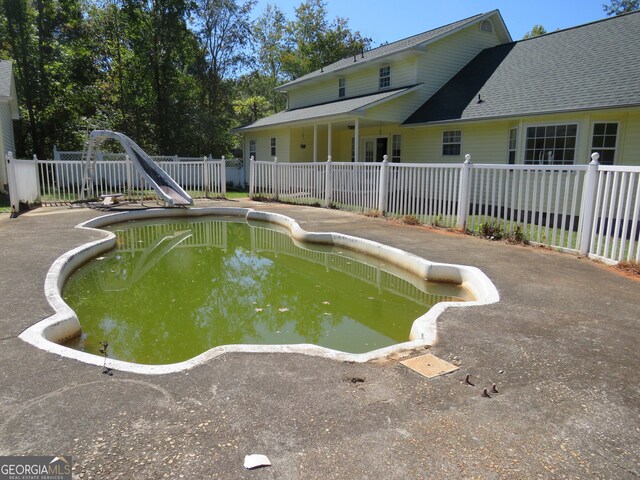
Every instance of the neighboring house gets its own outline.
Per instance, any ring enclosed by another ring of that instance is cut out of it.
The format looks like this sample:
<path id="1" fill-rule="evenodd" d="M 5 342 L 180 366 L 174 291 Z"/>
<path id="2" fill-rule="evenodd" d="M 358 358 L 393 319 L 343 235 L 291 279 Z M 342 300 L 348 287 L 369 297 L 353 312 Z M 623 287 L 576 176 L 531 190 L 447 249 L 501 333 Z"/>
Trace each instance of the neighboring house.
<path id="1" fill-rule="evenodd" d="M 390 161 L 442 163 L 462 162 L 468 152 L 475 163 L 558 164 L 586 163 L 592 150 L 601 153 L 601 163 L 627 165 L 640 163 L 640 12 L 623 15 L 513 43 L 499 11 L 495 10 L 368 51 L 325 67 L 281 86 L 277 90 L 288 94 L 288 109 L 236 130 L 244 134 L 245 158 L 291 162 L 326 161 L 329 155 L 336 161 L 379 161 L 387 154 Z"/>
<path id="2" fill-rule="evenodd" d="M 19 113 L 15 83 L 12 70 L 12 61 L 0 60 L 0 190 L 6 191 L 7 177 L 6 172 L 5 155 L 10 151 L 15 153 L 15 147 L 13 127 L 13 120 L 19 119 Z"/>

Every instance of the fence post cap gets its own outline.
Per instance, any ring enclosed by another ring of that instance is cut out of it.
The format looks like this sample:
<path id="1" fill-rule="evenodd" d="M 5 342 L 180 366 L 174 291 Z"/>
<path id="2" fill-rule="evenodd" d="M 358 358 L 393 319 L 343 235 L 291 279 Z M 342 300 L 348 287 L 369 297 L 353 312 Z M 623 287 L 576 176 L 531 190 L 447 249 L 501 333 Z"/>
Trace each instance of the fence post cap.
<path id="1" fill-rule="evenodd" d="M 278 163 L 278 159 L 277 156 L 274 156 L 274 163 Z"/>
<path id="2" fill-rule="evenodd" d="M 225 156 L 223 155 L 221 158 L 221 160 L 225 160 Z"/>
<path id="3" fill-rule="evenodd" d="M 383 155 L 383 163 L 388 163 L 388 155 L 384 154 L 386 155 Z"/>
<path id="4" fill-rule="evenodd" d="M 329 155 L 327 161 L 328 162 L 332 162 L 332 157 L 333 156 Z"/>
<path id="5" fill-rule="evenodd" d="M 255 159 L 253 155 L 251 156 L 250 157 L 250 161 L 253 162 L 255 161 Z"/>
<path id="6" fill-rule="evenodd" d="M 470 154 L 466 154 L 465 156 L 465 160 L 464 163 L 466 164 L 470 164 L 471 162 L 471 156 Z"/>
<path id="7" fill-rule="evenodd" d="M 36 161 L 38 160 L 37 156 L 35 153 L 33 156 L 33 160 Z"/>
<path id="8" fill-rule="evenodd" d="M 597 152 L 595 152 L 591 154 L 591 160 L 590 164 L 599 164 L 599 162 L 600 154 Z"/>

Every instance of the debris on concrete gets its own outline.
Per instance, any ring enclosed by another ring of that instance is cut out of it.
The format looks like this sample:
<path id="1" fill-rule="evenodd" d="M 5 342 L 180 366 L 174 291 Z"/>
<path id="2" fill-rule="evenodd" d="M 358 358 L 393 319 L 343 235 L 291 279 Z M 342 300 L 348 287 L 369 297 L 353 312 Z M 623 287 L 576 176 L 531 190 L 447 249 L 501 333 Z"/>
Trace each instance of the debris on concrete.
<path id="1" fill-rule="evenodd" d="M 253 469 L 261 467 L 271 466 L 271 462 L 266 455 L 258 454 L 252 454 L 250 455 L 246 455 L 244 461 L 244 467 L 247 469 Z"/>

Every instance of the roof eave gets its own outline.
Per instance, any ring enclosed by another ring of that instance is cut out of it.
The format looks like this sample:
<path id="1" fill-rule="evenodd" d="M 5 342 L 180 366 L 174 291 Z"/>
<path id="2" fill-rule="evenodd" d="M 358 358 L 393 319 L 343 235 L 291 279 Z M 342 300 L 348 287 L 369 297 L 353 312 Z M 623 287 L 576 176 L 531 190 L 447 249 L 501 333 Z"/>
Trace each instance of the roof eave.
<path id="1" fill-rule="evenodd" d="M 398 51 L 391 52 L 386 54 L 367 59 L 363 59 L 354 63 L 358 65 L 382 61 L 393 56 L 411 51 L 416 52 L 424 51 L 424 48 L 433 43 L 482 21 L 496 14 L 507 37 L 507 41 L 504 43 L 509 43 L 513 41 L 510 33 L 507 28 L 503 18 L 498 9 L 481 15 L 474 20 L 471 20 L 457 27 L 425 41 Z M 297 87 L 306 83 L 316 80 L 320 76 L 316 76 L 301 80 L 293 80 L 273 89 L 278 92 L 287 92 L 289 87 L 293 86 Z M 346 70 L 353 68 L 353 64 L 351 64 L 325 73 L 324 75 L 337 74 Z"/>
<path id="2" fill-rule="evenodd" d="M 640 103 L 625 104 L 606 106 L 593 106 L 570 109 L 540 111 L 489 116 L 473 118 L 460 118 L 414 123 L 402 123 L 400 126 L 404 128 L 444 125 L 462 123 L 469 123 L 498 120 L 513 119 L 546 115 L 554 115 L 572 113 L 579 113 L 589 111 L 640 108 Z"/>

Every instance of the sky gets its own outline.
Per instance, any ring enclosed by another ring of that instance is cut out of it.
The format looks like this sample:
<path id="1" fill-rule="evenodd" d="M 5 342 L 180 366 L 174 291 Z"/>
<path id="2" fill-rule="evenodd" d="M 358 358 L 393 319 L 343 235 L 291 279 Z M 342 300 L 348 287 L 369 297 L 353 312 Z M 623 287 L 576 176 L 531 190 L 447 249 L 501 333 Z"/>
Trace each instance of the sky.
<path id="1" fill-rule="evenodd" d="M 606 18 L 602 5 L 609 0 L 326 0 L 328 19 L 332 22 L 337 16 L 349 19 L 349 28 L 373 40 L 372 47 L 402 39 L 420 33 L 481 13 L 485 13 L 496 9 L 500 11 L 513 40 L 519 40 L 537 24 L 543 25 L 548 32 L 575 26 Z M 295 18 L 295 9 L 304 0 L 259 0 L 253 11 L 256 17 L 262 14 L 268 3 L 277 4 L 289 20 Z"/>

